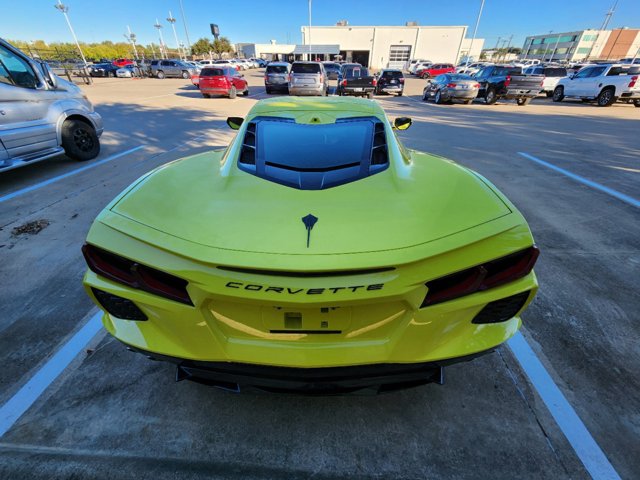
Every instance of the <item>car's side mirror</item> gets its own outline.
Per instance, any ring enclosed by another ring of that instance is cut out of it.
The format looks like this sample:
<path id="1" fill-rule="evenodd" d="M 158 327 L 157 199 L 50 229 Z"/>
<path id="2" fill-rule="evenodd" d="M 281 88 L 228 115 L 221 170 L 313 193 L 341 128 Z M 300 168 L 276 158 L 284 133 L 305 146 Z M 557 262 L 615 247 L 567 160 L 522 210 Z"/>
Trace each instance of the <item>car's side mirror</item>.
<path id="1" fill-rule="evenodd" d="M 574 73 L 570 75 L 569 76 L 570 79 L 574 79 L 575 75 L 575 73 Z"/>
<path id="2" fill-rule="evenodd" d="M 408 117 L 399 117 L 394 120 L 394 123 L 393 128 L 399 130 L 407 130 L 412 124 L 412 119 Z"/>
<path id="3" fill-rule="evenodd" d="M 234 130 L 238 130 L 241 126 L 243 124 L 244 118 L 242 117 L 228 117 L 227 120 L 227 124 L 230 128 Z"/>
<path id="4" fill-rule="evenodd" d="M 45 79 L 50 86 L 54 88 L 57 88 L 58 84 L 57 78 L 55 74 L 53 72 L 50 66 L 45 62 L 40 62 L 45 78 Z"/>

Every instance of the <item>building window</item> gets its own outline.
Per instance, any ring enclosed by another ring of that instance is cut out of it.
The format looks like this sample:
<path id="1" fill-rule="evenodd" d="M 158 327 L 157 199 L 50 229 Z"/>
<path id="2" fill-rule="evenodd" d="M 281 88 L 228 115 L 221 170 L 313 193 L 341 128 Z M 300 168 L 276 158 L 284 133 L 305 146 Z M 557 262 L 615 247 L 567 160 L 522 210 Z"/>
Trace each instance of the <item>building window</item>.
<path id="1" fill-rule="evenodd" d="M 579 54 L 587 54 L 590 52 L 591 48 L 589 47 L 580 47 L 582 48 L 578 48 L 576 53 Z"/>
<path id="2" fill-rule="evenodd" d="M 597 35 L 585 35 L 582 37 L 582 41 L 588 42 L 593 41 L 595 41 L 597 37 Z"/>
<path id="3" fill-rule="evenodd" d="M 410 59 L 411 47 L 410 45 L 391 45 L 389 53 L 389 62 L 406 62 Z"/>
<path id="4" fill-rule="evenodd" d="M 533 45 L 537 45 L 542 43 L 544 39 L 538 38 L 534 39 L 533 39 L 531 43 Z"/>
<path id="5" fill-rule="evenodd" d="M 568 48 L 559 48 L 554 52 L 554 56 L 556 54 L 564 54 L 568 53 Z"/>

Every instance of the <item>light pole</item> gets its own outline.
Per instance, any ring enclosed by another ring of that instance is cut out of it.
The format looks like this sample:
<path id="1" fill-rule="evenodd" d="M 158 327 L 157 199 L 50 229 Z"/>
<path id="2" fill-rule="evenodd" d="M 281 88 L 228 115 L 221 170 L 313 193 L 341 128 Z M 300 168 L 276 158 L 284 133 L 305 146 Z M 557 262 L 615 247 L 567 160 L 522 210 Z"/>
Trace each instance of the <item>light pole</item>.
<path id="1" fill-rule="evenodd" d="M 478 14 L 475 26 L 474 31 L 467 56 L 467 60 L 465 65 L 465 69 L 468 68 L 470 57 L 475 39 L 476 37 L 477 31 L 479 24 L 485 1 L 486 0 L 482 0 L 481 3 L 480 9 Z"/>
<path id="2" fill-rule="evenodd" d="M 309 54 L 309 61 L 312 61 L 312 56 L 311 58 L 312 53 L 311 40 L 311 34 L 312 14 L 312 0 L 308 0 L 308 4 L 309 24 L 309 29 L 308 36 L 309 46 L 308 50 Z"/>
<path id="3" fill-rule="evenodd" d="M 182 60 L 183 53 L 181 48 L 180 47 L 180 43 L 178 39 L 175 27 L 175 24 L 176 20 L 172 15 L 171 11 L 169 11 L 169 16 L 166 20 L 171 24 L 175 39 L 177 47 L 180 53 L 181 59 Z M 186 57 L 185 55 L 185 59 L 186 61 Z"/>
<path id="4" fill-rule="evenodd" d="M 132 45 L 134 51 L 135 59 L 137 60 L 139 59 L 136 46 L 135 44 L 136 40 L 136 34 L 132 33 L 129 25 L 127 25 L 128 34 L 124 34 L 124 37 L 128 39 Z"/>
<path id="5" fill-rule="evenodd" d="M 165 47 L 162 33 L 161 29 L 163 28 L 161 24 L 159 22 L 157 18 L 156 17 L 156 22 L 153 26 L 158 30 L 160 43 L 160 51 L 161 55 L 165 58 L 167 58 L 166 48 Z"/>
<path id="6" fill-rule="evenodd" d="M 553 61 L 553 57 L 554 57 L 557 50 L 558 44 L 561 37 L 558 34 L 557 40 L 555 45 L 551 56 L 549 60 L 551 62 Z"/>
<path id="7" fill-rule="evenodd" d="M 58 0 L 58 3 L 54 5 L 54 8 L 58 9 L 64 16 L 78 49 L 82 59 L 83 63 L 83 68 L 86 68 L 87 63 L 81 48 L 71 24 L 69 19 L 68 14 L 69 7 L 61 3 L 61 0 Z"/>
<path id="8" fill-rule="evenodd" d="M 191 45 L 189 37 L 186 19 L 184 12 L 183 4 L 182 0 L 179 1 L 180 5 L 182 18 L 185 31 L 188 49 L 190 56 L 191 54 Z"/>

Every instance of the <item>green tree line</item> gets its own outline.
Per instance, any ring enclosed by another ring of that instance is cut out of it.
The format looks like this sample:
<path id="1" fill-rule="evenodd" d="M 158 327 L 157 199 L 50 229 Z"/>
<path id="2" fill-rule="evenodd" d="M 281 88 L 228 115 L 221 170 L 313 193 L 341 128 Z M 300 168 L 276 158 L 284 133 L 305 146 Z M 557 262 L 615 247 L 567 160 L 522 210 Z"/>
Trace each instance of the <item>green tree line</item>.
<path id="1" fill-rule="evenodd" d="M 79 59 L 79 52 L 74 42 L 55 42 L 47 43 L 42 40 L 29 41 L 9 40 L 10 43 L 31 55 L 47 60 L 60 60 Z M 133 47 L 127 42 L 102 41 L 98 43 L 91 43 L 79 42 L 87 61 L 98 61 L 102 59 L 135 58 Z M 208 55 L 210 50 L 217 55 L 234 51 L 232 45 L 226 37 L 221 37 L 212 42 L 204 38 L 199 39 L 192 47 L 191 55 Z M 135 44 L 139 58 L 161 58 L 161 52 L 158 44 L 152 43 L 147 45 Z M 165 46 L 169 57 L 177 59 L 180 55 L 178 49 Z"/>

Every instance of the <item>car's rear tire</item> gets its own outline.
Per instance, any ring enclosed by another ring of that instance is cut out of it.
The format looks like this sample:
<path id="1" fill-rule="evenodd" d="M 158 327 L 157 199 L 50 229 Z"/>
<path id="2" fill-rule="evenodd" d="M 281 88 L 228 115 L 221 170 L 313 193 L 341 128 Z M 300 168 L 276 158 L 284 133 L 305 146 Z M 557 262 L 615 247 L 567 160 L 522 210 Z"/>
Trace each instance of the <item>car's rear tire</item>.
<path id="1" fill-rule="evenodd" d="M 88 122 L 76 119 L 68 119 L 63 123 L 61 132 L 62 134 L 62 145 L 67 156 L 74 160 L 81 161 L 86 161 L 97 157 L 100 152 L 100 143 L 95 128 Z"/>
<path id="2" fill-rule="evenodd" d="M 441 104 L 443 103 L 442 98 L 441 91 L 439 90 L 437 90 L 434 97 L 434 102 L 437 104 Z"/>
<path id="3" fill-rule="evenodd" d="M 373 92 L 368 92 L 367 94 L 367 98 L 369 99 L 373 99 Z"/>
<path id="4" fill-rule="evenodd" d="M 189 73 L 187 72 L 189 71 L 182 71 L 182 78 L 185 79 L 189 79 L 190 77 Z"/>
<path id="5" fill-rule="evenodd" d="M 400 97 L 403 95 L 403 92 L 400 92 L 400 94 L 399 92 L 397 96 Z"/>
<path id="6" fill-rule="evenodd" d="M 463 104 L 466 105 L 470 105 L 472 103 L 472 99 L 465 99 L 467 100 L 463 100 Z"/>
<path id="7" fill-rule="evenodd" d="M 235 87 L 236 86 L 232 86 L 229 92 L 229 98 L 231 99 L 235 99 L 237 95 L 237 91 Z"/>
<path id="8" fill-rule="evenodd" d="M 554 103 L 555 102 L 561 102 L 564 98 L 564 88 L 561 86 L 559 86 L 554 89 L 552 98 Z"/>
<path id="9" fill-rule="evenodd" d="M 597 105 L 601 107 L 607 107 L 611 105 L 616 101 L 615 92 L 614 88 L 604 88 L 600 93 L 597 98 Z"/>
<path id="10" fill-rule="evenodd" d="M 553 92 L 550 91 L 546 91 L 545 93 L 547 98 L 549 98 L 553 97 Z"/>
<path id="11" fill-rule="evenodd" d="M 156 75 L 158 79 L 164 79 L 165 77 L 165 75 L 163 71 L 159 70 Z"/>
<path id="12" fill-rule="evenodd" d="M 211 98 L 211 95 L 206 93 L 204 93 L 202 94 L 204 98 Z"/>
<path id="13" fill-rule="evenodd" d="M 267 87 L 265 87 L 266 94 L 272 94 L 272 89 Z"/>
<path id="14" fill-rule="evenodd" d="M 531 98 L 530 97 L 527 97 L 523 98 L 518 98 L 516 101 L 517 105 L 520 106 L 525 106 L 529 104 L 531 102 Z"/>
<path id="15" fill-rule="evenodd" d="M 493 88 L 489 88 L 491 89 L 488 89 L 485 95 L 485 103 L 489 105 L 491 105 L 495 104 L 497 100 L 497 96 L 495 91 Z"/>
<path id="16" fill-rule="evenodd" d="M 422 79 L 426 79 L 430 78 L 430 74 L 428 73 L 423 73 L 421 76 Z"/>
<path id="17" fill-rule="evenodd" d="M 640 107 L 640 100 L 636 100 L 633 102 L 635 107 Z"/>
<path id="18" fill-rule="evenodd" d="M 249 91 L 248 84 L 246 88 L 243 92 L 243 96 L 247 96 L 249 95 Z"/>

